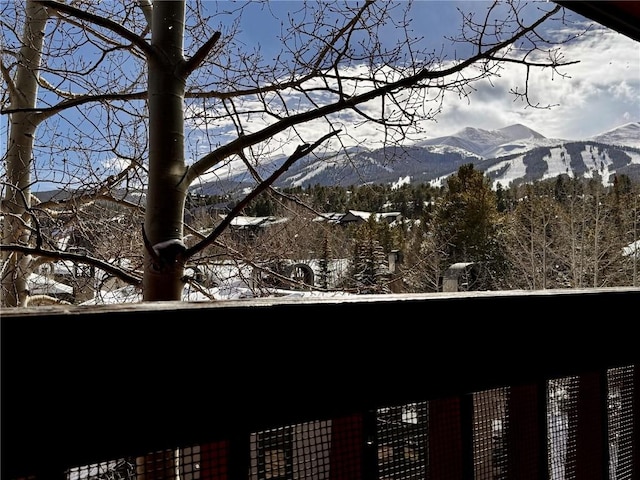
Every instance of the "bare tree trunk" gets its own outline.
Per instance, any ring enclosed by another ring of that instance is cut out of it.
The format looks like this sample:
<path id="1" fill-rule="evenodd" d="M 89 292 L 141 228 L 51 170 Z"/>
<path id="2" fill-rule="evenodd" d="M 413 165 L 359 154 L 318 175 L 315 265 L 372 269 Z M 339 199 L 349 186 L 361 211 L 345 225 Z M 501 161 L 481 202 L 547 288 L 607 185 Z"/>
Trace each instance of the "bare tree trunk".
<path id="1" fill-rule="evenodd" d="M 184 102 L 185 82 L 183 44 L 185 6 L 184 1 L 153 2 L 152 45 L 155 55 L 149 55 L 149 85 L 148 90 L 149 112 L 149 177 L 145 219 L 145 233 L 148 239 L 145 246 L 145 265 L 143 283 L 144 301 L 181 300 L 183 285 L 182 279 L 184 266 L 183 223 L 183 211 L 188 187 L 182 183 L 186 170 L 184 155 Z"/>
<path id="2" fill-rule="evenodd" d="M 30 193 L 31 171 L 35 133 L 38 122 L 37 114 L 28 110 L 36 107 L 38 88 L 38 81 L 45 27 L 48 17 L 47 9 L 34 0 L 27 0 L 25 9 L 26 15 L 22 46 L 14 83 L 9 85 L 12 109 L 26 110 L 12 113 L 6 165 L 7 183 L 2 204 L 4 216 L 4 225 L 1 244 L 28 244 L 30 237 L 30 222 L 28 211 L 31 205 Z M 3 253 L 4 261 L 1 280 L 2 306 L 12 307 L 25 305 L 28 297 L 27 279 L 30 273 L 29 256 L 16 252 Z"/>

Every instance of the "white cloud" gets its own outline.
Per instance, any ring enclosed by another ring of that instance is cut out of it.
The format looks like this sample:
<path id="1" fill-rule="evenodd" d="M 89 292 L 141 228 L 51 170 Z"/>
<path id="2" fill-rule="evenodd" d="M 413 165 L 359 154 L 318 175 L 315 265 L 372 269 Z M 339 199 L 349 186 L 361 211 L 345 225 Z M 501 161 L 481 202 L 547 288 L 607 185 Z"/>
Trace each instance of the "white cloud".
<path id="1" fill-rule="evenodd" d="M 528 107 L 507 93 L 517 86 L 522 89 L 524 74 L 523 68 L 516 65 L 505 65 L 498 79 L 491 81 L 482 81 L 475 85 L 476 91 L 471 94 L 470 102 L 448 95 L 444 102 L 442 114 L 437 118 L 437 126 L 430 129 L 430 136 L 435 137 L 452 133 L 466 126 L 490 129 L 500 128 L 515 123 L 522 123 L 544 135 L 553 138 L 580 139 L 592 136 L 625 123 L 640 120 L 640 44 L 628 38 L 600 27 L 563 47 L 566 60 L 580 60 L 578 64 L 565 67 L 561 70 L 568 78 L 553 75 L 549 70 L 531 71 L 530 92 L 532 102 L 542 105 L 555 105 L 547 110 Z"/>
<path id="2" fill-rule="evenodd" d="M 533 108 L 509 94 L 509 90 L 523 91 L 526 72 L 522 65 L 502 64 L 498 77 L 473 83 L 473 90 L 468 98 L 447 91 L 442 104 L 442 110 L 433 119 L 417 125 L 418 133 L 411 136 L 417 140 L 452 134 L 468 126 L 492 130 L 518 123 L 523 124 L 550 138 L 584 139 L 632 121 L 640 121 L 640 43 L 605 28 L 596 26 L 587 33 L 561 46 L 564 61 L 580 61 L 574 64 L 559 68 L 562 76 L 549 70 L 529 70 L 529 99 L 544 108 Z M 296 127 L 295 132 L 277 136 L 271 146 L 271 152 L 284 145 L 285 153 L 291 153 L 302 141 L 311 142 L 335 128 L 341 128 L 344 133 L 343 142 L 348 145 L 364 141 L 366 146 L 374 146 L 383 139 L 384 130 L 373 122 L 366 122 L 352 110 L 346 110 L 327 119 L 315 120 Z M 258 131 L 276 120 L 254 113 L 245 125 L 246 133 Z M 289 108 L 302 111 L 308 106 L 307 100 L 300 98 L 296 92 L 290 92 L 283 98 Z M 377 119 L 382 116 L 381 101 L 378 99 L 358 107 L 369 116 Z M 414 97 L 408 105 L 424 110 L 440 108 L 438 102 L 416 102 Z M 341 75 L 354 77 L 363 75 L 364 65 L 343 71 Z M 234 125 L 218 123 L 216 129 L 235 137 Z M 253 105 L 245 104 L 245 111 L 259 112 L 262 106 L 256 98 Z M 354 91 L 368 87 L 367 82 L 356 85 L 351 81 L 347 86 Z M 319 94 L 313 99 L 322 104 L 330 100 Z M 392 75 L 390 68 L 380 70 L 379 74 Z M 387 104 L 385 114 L 389 115 L 391 107 Z M 566 31 L 557 31 L 558 35 L 571 33 Z M 331 148 L 337 148 L 337 143 L 333 140 Z"/>

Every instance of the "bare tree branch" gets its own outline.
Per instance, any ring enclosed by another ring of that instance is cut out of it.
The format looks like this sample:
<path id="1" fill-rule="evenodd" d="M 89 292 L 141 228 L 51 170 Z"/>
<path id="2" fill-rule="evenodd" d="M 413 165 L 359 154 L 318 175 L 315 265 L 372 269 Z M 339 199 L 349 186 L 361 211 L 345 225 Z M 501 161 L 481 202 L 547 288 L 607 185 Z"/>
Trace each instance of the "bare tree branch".
<path id="1" fill-rule="evenodd" d="M 213 242 L 229 225 L 233 219 L 237 216 L 248 203 L 269 187 L 294 163 L 310 153 L 320 145 L 327 139 L 340 133 L 340 131 L 336 130 L 325 135 L 312 144 L 299 145 L 291 156 L 268 178 L 258 186 L 232 209 L 232 210 L 204 241 L 202 241 L 187 249 L 184 253 L 185 258 L 188 258 L 203 250 L 207 246 Z"/>
<path id="2" fill-rule="evenodd" d="M 423 81 L 432 79 L 443 78 L 463 71 L 470 66 L 482 60 L 491 60 L 500 51 L 536 28 L 547 19 L 559 11 L 563 7 L 557 6 L 522 31 L 506 40 L 498 43 L 486 51 L 477 54 L 451 67 L 436 71 L 428 69 L 423 69 L 414 74 L 388 83 L 364 93 L 355 95 L 348 98 L 341 97 L 336 102 L 308 111 L 286 117 L 275 123 L 257 132 L 240 137 L 206 155 L 200 159 L 189 168 L 184 178 L 185 184 L 190 184 L 198 177 L 231 155 L 243 149 L 268 139 L 290 127 L 328 116 L 333 113 L 365 103 L 371 100 L 403 89 L 418 88 Z M 468 80 L 459 80 L 466 84 Z"/>
<path id="3" fill-rule="evenodd" d="M 129 284 L 136 286 L 140 286 L 142 281 L 140 277 L 105 261 L 88 255 L 77 254 L 69 252 L 48 250 L 42 248 L 25 246 L 26 245 L 1 244 L 0 251 L 4 251 L 19 252 L 28 255 L 35 255 L 55 260 L 69 260 L 81 264 L 91 265 L 113 275 Z"/>
<path id="4" fill-rule="evenodd" d="M 142 37 L 127 29 L 121 25 L 106 18 L 92 14 L 56 0 L 38 0 L 39 3 L 55 11 L 60 12 L 108 29 L 128 40 L 143 51 L 147 57 L 152 57 L 156 54 L 153 49 Z"/>
<path id="5" fill-rule="evenodd" d="M 202 62 L 207 56 L 212 49 L 218 41 L 222 33 L 218 31 L 206 42 L 199 49 L 184 65 L 181 73 L 185 78 L 194 71 Z"/>

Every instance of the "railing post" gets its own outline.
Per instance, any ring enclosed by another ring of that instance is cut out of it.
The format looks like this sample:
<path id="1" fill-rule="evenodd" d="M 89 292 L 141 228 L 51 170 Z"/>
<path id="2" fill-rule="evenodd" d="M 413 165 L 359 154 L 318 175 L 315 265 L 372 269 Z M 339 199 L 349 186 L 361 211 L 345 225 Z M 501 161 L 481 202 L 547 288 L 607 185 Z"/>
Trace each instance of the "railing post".
<path id="1" fill-rule="evenodd" d="M 605 446 L 609 442 L 602 442 L 606 435 L 606 428 L 602 431 L 607 419 L 606 379 L 602 379 L 603 374 L 602 370 L 590 373 L 586 373 L 579 376 L 578 383 L 576 440 L 576 457 L 575 470 L 576 478 L 587 480 L 604 480 L 608 478 L 608 455 L 605 451 Z"/>
<path id="2" fill-rule="evenodd" d="M 332 418 L 331 437 L 330 464 L 330 480 L 348 480 L 362 477 L 362 471 L 366 458 L 364 454 L 366 440 L 363 414 L 357 413 L 352 415 L 344 417 Z"/>
<path id="3" fill-rule="evenodd" d="M 229 480 L 229 442 L 225 440 L 223 441 L 208 443 L 201 446 L 200 451 L 200 462 L 199 466 L 200 476 L 200 480 Z"/>
<path id="4" fill-rule="evenodd" d="M 474 393 L 468 393 L 461 396 L 460 401 L 460 419 L 461 439 L 462 475 L 464 479 L 471 480 L 475 478 L 474 455 L 474 436 L 475 432 L 474 423 Z"/>
<path id="5" fill-rule="evenodd" d="M 546 419 L 544 398 L 545 390 L 545 383 L 514 386 L 510 388 L 507 406 L 507 420 L 508 424 L 506 445 L 508 449 L 508 478 L 523 480 L 543 480 L 547 478 L 546 465 Z"/>
<path id="6" fill-rule="evenodd" d="M 463 480 L 463 461 L 462 438 L 460 415 L 460 397 L 454 397 L 442 399 L 436 399 L 429 402 L 429 447 L 428 466 L 429 474 L 426 478 L 454 480 Z"/>
<path id="7" fill-rule="evenodd" d="M 363 471 L 362 480 L 378 480 L 378 446 L 377 423 L 377 412 L 375 409 L 366 411 L 364 417 L 363 429 L 364 433 L 363 462 Z"/>
<path id="8" fill-rule="evenodd" d="M 250 459 L 251 445 L 249 433 L 242 429 L 232 436 L 228 444 L 229 446 L 228 456 L 229 466 L 229 480 L 246 480 L 251 477 L 250 466 Z"/>

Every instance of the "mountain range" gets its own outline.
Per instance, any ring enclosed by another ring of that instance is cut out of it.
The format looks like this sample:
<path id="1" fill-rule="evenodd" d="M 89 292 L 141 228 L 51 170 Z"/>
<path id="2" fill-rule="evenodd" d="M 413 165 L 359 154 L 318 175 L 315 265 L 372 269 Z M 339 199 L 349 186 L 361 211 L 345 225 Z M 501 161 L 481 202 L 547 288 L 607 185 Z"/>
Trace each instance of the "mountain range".
<path id="1" fill-rule="evenodd" d="M 500 183 L 504 187 L 551 178 L 564 174 L 575 177 L 591 177 L 599 175 L 604 185 L 610 185 L 614 175 L 626 174 L 635 181 L 640 181 L 640 122 L 633 122 L 581 141 L 548 138 L 526 126 L 517 123 L 494 131 L 468 127 L 450 135 L 424 140 L 408 146 L 394 146 L 376 149 L 358 147 L 320 157 L 306 157 L 289 168 L 275 183 L 275 187 L 342 186 L 373 184 L 396 184 L 425 182 L 439 186 L 462 165 L 472 163 L 476 169 L 484 172 L 492 180 L 494 188 Z M 194 193 L 210 195 L 248 187 L 252 184 L 246 172 L 223 176 L 217 175 L 215 180 L 204 182 L 193 188 Z M 277 157 L 266 163 L 258 172 L 265 178 L 284 161 L 284 157 Z"/>

